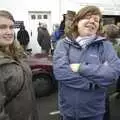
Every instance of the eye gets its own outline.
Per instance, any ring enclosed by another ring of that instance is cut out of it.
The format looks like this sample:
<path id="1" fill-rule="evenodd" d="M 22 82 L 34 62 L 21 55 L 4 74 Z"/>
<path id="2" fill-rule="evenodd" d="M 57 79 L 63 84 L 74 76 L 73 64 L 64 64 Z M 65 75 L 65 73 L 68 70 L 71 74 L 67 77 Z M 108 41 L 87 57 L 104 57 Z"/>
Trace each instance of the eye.
<path id="1" fill-rule="evenodd" d="M 92 16 L 89 15 L 85 16 L 85 19 L 90 19 L 91 17 Z"/>
<path id="2" fill-rule="evenodd" d="M 94 18 L 94 21 L 99 23 L 101 21 L 97 18 Z"/>
<path id="3" fill-rule="evenodd" d="M 16 26 L 12 25 L 8 27 L 11 29 L 15 29 L 13 28 Z"/>
<path id="4" fill-rule="evenodd" d="M 0 25 L 0 29 L 6 29 L 7 27 L 7 25 Z"/>
<path id="5" fill-rule="evenodd" d="M 9 28 L 10 29 L 14 29 L 14 26 L 12 25 L 8 26 L 10 25 L 2 24 L 4 25 L 0 25 L 0 29 L 5 29 Z"/>

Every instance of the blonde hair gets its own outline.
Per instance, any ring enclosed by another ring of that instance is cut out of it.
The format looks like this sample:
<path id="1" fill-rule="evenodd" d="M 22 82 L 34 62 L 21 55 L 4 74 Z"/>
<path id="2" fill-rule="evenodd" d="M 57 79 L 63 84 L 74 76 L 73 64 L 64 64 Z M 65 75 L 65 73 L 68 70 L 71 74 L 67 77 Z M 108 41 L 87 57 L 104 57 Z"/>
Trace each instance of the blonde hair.
<path id="1" fill-rule="evenodd" d="M 0 46 L 0 51 L 6 54 L 11 56 L 12 57 L 16 59 L 23 58 L 24 54 L 25 56 L 23 48 L 21 47 L 18 41 L 14 39 L 12 44 L 8 46 L 10 47 L 6 50 L 6 47 L 4 46 Z M 15 22 L 14 18 L 10 12 L 4 10 L 0 10 L 0 16 L 4 17 L 13 21 L 14 22 Z"/>
<path id="2" fill-rule="evenodd" d="M 13 21 L 14 23 L 15 21 L 13 15 L 9 12 L 5 10 L 0 10 L 0 16 L 7 18 Z"/>

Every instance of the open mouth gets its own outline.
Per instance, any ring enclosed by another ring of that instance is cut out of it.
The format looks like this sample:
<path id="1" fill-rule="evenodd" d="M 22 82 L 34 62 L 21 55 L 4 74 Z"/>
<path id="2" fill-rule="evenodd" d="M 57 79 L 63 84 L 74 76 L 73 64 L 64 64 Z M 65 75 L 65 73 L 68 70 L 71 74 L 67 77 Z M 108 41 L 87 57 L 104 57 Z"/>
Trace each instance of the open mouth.
<path id="1" fill-rule="evenodd" d="M 95 28 L 96 27 L 92 25 L 89 25 L 85 26 L 85 27 L 91 30 L 94 30 Z"/>

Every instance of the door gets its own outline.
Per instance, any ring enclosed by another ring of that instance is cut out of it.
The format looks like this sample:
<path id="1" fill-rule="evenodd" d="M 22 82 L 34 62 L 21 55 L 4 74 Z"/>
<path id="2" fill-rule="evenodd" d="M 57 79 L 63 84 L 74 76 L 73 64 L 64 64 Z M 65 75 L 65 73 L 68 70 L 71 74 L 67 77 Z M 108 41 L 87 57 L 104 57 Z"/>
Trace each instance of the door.
<path id="1" fill-rule="evenodd" d="M 32 48 L 32 52 L 33 54 L 36 53 L 40 53 L 41 52 L 41 48 L 38 43 L 37 40 L 37 33 L 38 35 L 37 29 L 39 25 L 39 21 L 41 23 L 45 23 L 47 26 L 48 31 L 50 32 L 52 27 L 50 26 L 52 26 L 51 23 L 51 12 L 49 11 L 29 11 L 29 15 L 30 27 L 30 34 L 31 38 L 30 36 L 31 40 L 30 38 L 30 43 L 28 47 L 28 48 Z"/>

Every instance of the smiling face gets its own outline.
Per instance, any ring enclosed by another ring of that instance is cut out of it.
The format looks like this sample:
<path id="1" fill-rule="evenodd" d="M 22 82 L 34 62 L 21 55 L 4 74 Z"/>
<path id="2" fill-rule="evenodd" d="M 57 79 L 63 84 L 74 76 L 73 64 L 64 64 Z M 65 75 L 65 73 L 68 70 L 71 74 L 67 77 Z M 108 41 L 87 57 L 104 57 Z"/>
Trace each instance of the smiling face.
<path id="1" fill-rule="evenodd" d="M 12 44 L 14 39 L 14 28 L 13 30 L 14 22 L 13 21 L 3 16 L 0 16 L 0 46 L 8 46 Z"/>
<path id="2" fill-rule="evenodd" d="M 96 34 L 99 28 L 100 22 L 100 16 L 98 15 L 88 15 L 86 16 L 82 19 L 79 20 L 78 25 L 78 32 L 81 37 L 86 36 L 88 36 Z"/>

